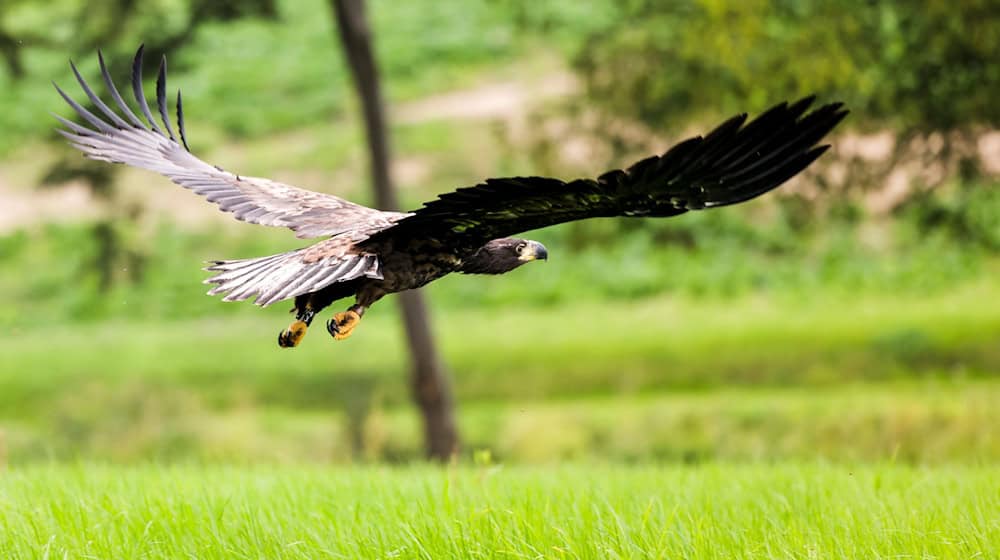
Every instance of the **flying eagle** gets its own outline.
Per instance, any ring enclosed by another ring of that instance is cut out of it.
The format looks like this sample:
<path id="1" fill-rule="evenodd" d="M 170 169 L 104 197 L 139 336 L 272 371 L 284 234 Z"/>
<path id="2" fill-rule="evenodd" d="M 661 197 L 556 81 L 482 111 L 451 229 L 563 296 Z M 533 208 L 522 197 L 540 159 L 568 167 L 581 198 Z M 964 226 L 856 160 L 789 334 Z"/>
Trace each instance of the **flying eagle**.
<path id="1" fill-rule="evenodd" d="M 623 170 L 611 170 L 594 179 L 564 180 L 540 177 L 495 178 L 442 195 L 411 212 L 384 212 L 336 197 L 260 178 L 234 174 L 191 155 L 187 145 L 180 91 L 176 96 L 177 135 L 171 125 L 166 94 L 166 59 L 161 60 L 156 86 L 157 122 L 148 104 L 142 86 L 143 47 L 134 56 L 131 79 L 132 93 L 144 120 L 129 108 L 114 84 L 99 52 L 101 75 L 117 111 L 92 91 L 71 61 L 71 69 L 95 111 L 88 110 L 55 85 L 58 92 L 87 125 L 56 116 L 65 129 L 58 131 L 89 158 L 154 170 L 248 223 L 291 228 L 299 238 L 325 238 L 309 247 L 258 258 L 212 261 L 206 270 L 217 273 L 204 282 L 215 285 L 207 294 L 225 294 L 224 301 L 254 300 L 261 307 L 294 297 L 295 321 L 277 337 L 280 347 L 298 346 L 315 315 L 339 299 L 355 296 L 354 304 L 328 321 L 327 329 L 334 339 L 348 338 L 370 306 L 387 294 L 417 288 L 450 273 L 503 274 L 531 261 L 547 258 L 547 249 L 539 242 L 509 236 L 565 222 L 598 217 L 664 217 L 743 202 L 777 187 L 815 161 L 828 147 L 817 143 L 848 114 L 837 102 L 809 111 L 813 98 L 777 105 L 748 123 L 746 114 L 730 118 L 706 136 L 683 140 L 661 155 L 646 158 Z"/>

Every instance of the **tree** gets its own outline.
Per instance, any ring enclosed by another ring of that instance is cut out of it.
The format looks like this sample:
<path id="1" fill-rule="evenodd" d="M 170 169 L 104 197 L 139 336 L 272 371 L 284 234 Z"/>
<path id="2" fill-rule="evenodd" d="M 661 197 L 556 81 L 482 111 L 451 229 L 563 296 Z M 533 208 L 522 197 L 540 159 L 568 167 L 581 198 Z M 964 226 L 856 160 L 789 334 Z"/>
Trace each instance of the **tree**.
<path id="1" fill-rule="evenodd" d="M 813 93 L 844 100 L 856 116 L 855 120 L 892 126 L 904 133 L 950 130 L 976 125 L 1000 123 L 1000 106 L 993 101 L 1000 84 L 1000 66 L 995 55 L 1000 48 L 997 4 L 981 0 L 923 0 L 918 2 L 850 0 L 838 3 L 783 1 L 742 3 L 701 1 L 667 2 L 640 0 L 621 4 L 616 17 L 582 44 L 575 62 L 596 102 L 647 123 L 662 125 L 686 115 L 763 109 L 775 100 Z"/>
<path id="2" fill-rule="evenodd" d="M 367 23 L 363 0 L 331 0 L 331 7 L 335 17 L 338 36 L 344 50 L 362 106 L 370 155 L 371 172 L 377 207 L 384 210 L 398 210 L 398 204 L 390 175 L 390 158 L 384 111 L 377 68 L 372 51 L 371 33 Z M 457 451 L 458 437 L 453 415 L 453 406 L 447 377 L 432 338 L 427 310 L 421 292 L 408 290 L 400 295 L 405 329 L 413 361 L 412 390 L 422 413 L 428 456 L 444 461 Z"/>

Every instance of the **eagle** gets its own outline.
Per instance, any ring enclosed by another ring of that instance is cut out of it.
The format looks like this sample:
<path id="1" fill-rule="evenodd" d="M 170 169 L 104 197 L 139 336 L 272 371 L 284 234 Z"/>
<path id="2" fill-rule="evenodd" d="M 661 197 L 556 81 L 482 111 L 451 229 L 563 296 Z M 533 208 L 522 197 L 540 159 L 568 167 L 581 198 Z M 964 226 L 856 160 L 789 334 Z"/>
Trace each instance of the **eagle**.
<path id="1" fill-rule="evenodd" d="M 205 270 L 215 273 L 204 282 L 214 285 L 208 295 L 223 295 L 224 302 L 252 299 L 262 307 L 293 298 L 295 320 L 277 336 L 280 347 L 297 347 L 317 313 L 336 301 L 353 296 L 354 303 L 328 320 L 326 328 L 336 341 L 349 337 L 367 310 L 385 295 L 421 287 L 450 273 L 504 275 L 528 262 L 547 259 L 548 251 L 540 242 L 511 236 L 528 231 L 571 221 L 601 217 L 667 217 L 744 202 L 774 189 L 809 166 L 830 147 L 819 143 L 847 114 L 841 103 L 830 103 L 811 110 L 815 97 L 780 103 L 748 122 L 746 113 L 730 118 L 706 135 L 681 141 L 663 153 L 642 159 L 626 169 L 614 169 L 594 178 L 567 180 L 535 176 L 494 178 L 444 194 L 409 212 L 380 211 L 328 194 L 307 190 L 263 178 L 235 174 L 197 158 L 188 149 L 180 90 L 176 96 L 176 134 L 171 124 L 166 91 L 166 57 L 161 58 L 156 84 L 157 123 L 142 87 L 143 49 L 141 45 L 132 61 L 131 89 L 139 114 L 129 107 L 111 78 L 102 54 L 98 52 L 101 76 L 115 109 L 95 94 L 71 60 L 70 67 L 91 108 L 83 106 L 54 84 L 59 94 L 79 116 L 78 123 L 54 114 L 63 127 L 57 131 L 88 158 L 151 170 L 200 195 L 243 222 L 289 228 L 301 239 L 323 238 L 308 247 L 256 258 L 211 261 Z"/>

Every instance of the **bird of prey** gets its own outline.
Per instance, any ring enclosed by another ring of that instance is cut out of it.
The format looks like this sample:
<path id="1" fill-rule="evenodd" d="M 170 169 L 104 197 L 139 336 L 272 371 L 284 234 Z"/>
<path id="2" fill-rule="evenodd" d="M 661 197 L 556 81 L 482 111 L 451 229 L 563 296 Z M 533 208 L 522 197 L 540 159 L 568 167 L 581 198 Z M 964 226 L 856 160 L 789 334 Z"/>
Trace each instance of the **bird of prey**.
<path id="1" fill-rule="evenodd" d="M 387 294 L 417 288 L 451 273 L 502 274 L 549 255 L 541 242 L 511 237 L 522 232 L 571 221 L 599 217 L 665 217 L 744 202 L 776 188 L 816 160 L 829 147 L 818 142 L 848 114 L 837 102 L 809 110 L 814 98 L 776 105 L 748 123 L 746 114 L 731 118 L 706 135 L 679 142 L 664 153 L 641 160 L 624 170 L 612 170 L 592 179 L 564 180 L 540 177 L 493 178 L 440 196 L 409 212 L 379 211 L 336 197 L 264 179 L 231 173 L 191 155 L 186 142 L 181 93 L 176 96 L 177 135 L 170 123 L 166 90 L 166 59 L 161 60 L 156 86 L 157 123 L 144 94 L 142 82 L 143 50 L 141 46 L 133 59 L 131 85 L 139 115 L 129 107 L 111 79 L 102 55 L 98 53 L 101 75 L 115 109 L 96 95 L 71 62 L 71 69 L 93 109 L 87 109 L 56 86 L 57 91 L 80 117 L 82 124 L 57 116 L 64 128 L 58 131 L 89 158 L 152 170 L 204 197 L 235 218 L 250 223 L 291 228 L 299 238 L 324 238 L 308 247 L 259 258 L 214 261 L 205 269 L 216 274 L 204 282 L 214 285 L 208 295 L 225 294 L 224 301 L 254 300 L 260 307 L 294 298 L 295 321 L 277 337 L 280 347 L 298 346 L 316 314 L 337 300 L 354 296 L 354 304 L 328 321 L 327 330 L 337 340 L 349 337 L 368 308 Z"/>

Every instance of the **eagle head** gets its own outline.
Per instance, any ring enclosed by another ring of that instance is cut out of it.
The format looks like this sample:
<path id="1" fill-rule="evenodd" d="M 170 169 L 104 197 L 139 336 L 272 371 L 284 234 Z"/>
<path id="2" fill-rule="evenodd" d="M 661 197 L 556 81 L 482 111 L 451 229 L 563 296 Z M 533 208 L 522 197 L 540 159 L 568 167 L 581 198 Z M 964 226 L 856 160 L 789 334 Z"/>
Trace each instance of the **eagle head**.
<path id="1" fill-rule="evenodd" d="M 544 245 L 536 241 L 513 238 L 502 238 L 490 241 L 477 250 L 471 257 L 464 260 L 461 272 L 469 274 L 502 274 L 510 271 L 528 262 L 536 260 L 547 260 L 548 253 Z"/>

